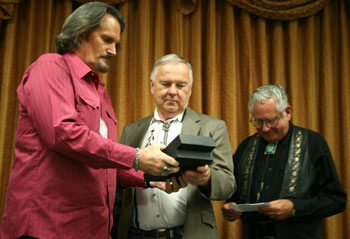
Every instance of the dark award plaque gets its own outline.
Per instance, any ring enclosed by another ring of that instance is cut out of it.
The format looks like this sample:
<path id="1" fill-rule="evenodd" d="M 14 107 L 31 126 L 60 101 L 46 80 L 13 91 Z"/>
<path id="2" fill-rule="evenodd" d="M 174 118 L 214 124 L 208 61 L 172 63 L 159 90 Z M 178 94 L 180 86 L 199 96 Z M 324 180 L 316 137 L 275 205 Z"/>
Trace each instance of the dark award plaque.
<path id="1" fill-rule="evenodd" d="M 216 146 L 213 138 L 205 136 L 189 135 L 180 134 L 162 151 L 180 162 L 180 171 L 175 174 L 164 176 L 155 176 L 145 173 L 145 181 L 163 181 L 167 178 L 179 175 L 187 170 L 195 170 L 199 166 L 203 166 L 207 164 L 211 164 L 213 160 L 213 155 L 212 151 Z"/>

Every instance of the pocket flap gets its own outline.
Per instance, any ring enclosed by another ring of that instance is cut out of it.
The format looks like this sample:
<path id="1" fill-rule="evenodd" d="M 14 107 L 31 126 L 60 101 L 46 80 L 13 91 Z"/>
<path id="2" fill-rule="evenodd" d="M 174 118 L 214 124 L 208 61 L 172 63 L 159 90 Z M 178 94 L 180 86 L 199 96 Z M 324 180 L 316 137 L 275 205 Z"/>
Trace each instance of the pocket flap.
<path id="1" fill-rule="evenodd" d="M 107 116 L 113 120 L 115 124 L 117 124 L 117 120 L 114 114 L 115 113 L 110 112 L 110 110 L 106 110 L 107 114 Z"/>
<path id="2" fill-rule="evenodd" d="M 201 214 L 202 220 L 202 222 L 212 227 L 213 228 L 217 227 L 216 226 L 215 216 L 214 216 L 213 212 L 211 212 L 203 210 Z"/>
<path id="3" fill-rule="evenodd" d="M 85 103 L 95 109 L 99 106 L 99 102 L 96 102 L 96 100 L 94 100 L 88 97 L 83 95 L 79 95 L 80 99 Z"/>

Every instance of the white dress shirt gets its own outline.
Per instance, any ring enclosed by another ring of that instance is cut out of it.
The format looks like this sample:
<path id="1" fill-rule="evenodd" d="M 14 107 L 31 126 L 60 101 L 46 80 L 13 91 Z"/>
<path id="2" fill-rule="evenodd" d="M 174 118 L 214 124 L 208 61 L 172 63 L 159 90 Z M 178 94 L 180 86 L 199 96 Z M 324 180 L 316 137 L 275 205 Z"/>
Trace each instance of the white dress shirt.
<path id="1" fill-rule="evenodd" d="M 169 194 L 156 188 L 150 188 L 142 190 L 136 189 L 136 198 L 137 206 L 133 214 L 133 227 L 137 228 L 138 223 L 139 229 L 146 230 L 150 230 L 162 228 L 171 228 L 184 225 L 187 199 L 187 188 L 183 188 L 176 192 Z M 156 109 L 155 108 L 154 116 L 150 123 L 148 130 L 143 140 L 141 147 L 144 147 L 151 144 L 165 144 L 164 137 L 166 134 L 163 128 L 163 122 L 160 118 Z M 181 131 L 184 112 L 167 121 L 171 124 L 168 132 L 166 145 L 170 143 Z M 135 216 L 137 211 L 137 217 Z"/>

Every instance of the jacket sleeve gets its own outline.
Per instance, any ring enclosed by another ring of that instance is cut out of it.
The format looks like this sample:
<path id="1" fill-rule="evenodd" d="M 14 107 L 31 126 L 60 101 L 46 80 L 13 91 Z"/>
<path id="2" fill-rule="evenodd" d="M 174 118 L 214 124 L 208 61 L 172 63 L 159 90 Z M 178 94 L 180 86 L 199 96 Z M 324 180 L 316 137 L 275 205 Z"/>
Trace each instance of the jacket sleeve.
<path id="1" fill-rule="evenodd" d="M 207 189 L 199 187 L 201 191 L 204 195 L 207 195 L 210 200 L 225 200 L 229 198 L 235 192 L 236 188 L 236 182 L 233 173 L 232 151 L 231 150 L 230 142 L 226 125 L 224 121 L 215 119 L 209 125 L 201 127 L 201 135 L 211 136 L 215 140 L 216 147 L 213 151 L 214 161 L 210 166 L 211 170 L 210 189 Z"/>
<path id="2" fill-rule="evenodd" d="M 316 174 L 311 188 L 310 190 L 311 196 L 306 198 L 290 199 L 293 201 L 295 210 L 295 218 L 311 219 L 311 220 L 324 218 L 341 212 L 345 210 L 347 196 L 339 180 L 329 147 L 324 139 L 318 134 L 313 132 L 309 142 L 310 146 L 308 147 L 314 149 L 310 154 L 310 160 L 316 170 Z"/>

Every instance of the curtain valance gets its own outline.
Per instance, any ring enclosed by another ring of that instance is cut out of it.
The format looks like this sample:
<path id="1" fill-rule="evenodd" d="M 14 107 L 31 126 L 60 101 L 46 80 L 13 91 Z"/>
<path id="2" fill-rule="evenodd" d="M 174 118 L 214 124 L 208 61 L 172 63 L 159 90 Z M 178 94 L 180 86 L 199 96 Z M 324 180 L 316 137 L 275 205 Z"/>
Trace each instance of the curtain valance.
<path id="1" fill-rule="evenodd" d="M 315 14 L 321 10 L 329 4 L 332 0 L 226 0 L 231 4 L 247 11 L 258 16 L 270 19 L 281 20 L 291 20 L 311 16 Z"/>
<path id="2" fill-rule="evenodd" d="M 100 2 L 104 2 L 110 4 L 118 4 L 129 0 L 99 0 Z M 74 0 L 74 1 L 82 3 L 85 3 L 93 1 L 94 0 Z"/>
<path id="3" fill-rule="evenodd" d="M 280 20 L 291 20 L 311 16 L 315 14 L 321 10 L 329 4 L 333 0 L 225 0 L 234 6 L 238 7 L 257 16 L 269 19 Z M 193 12 L 197 9 L 198 0 L 177 0 L 178 6 L 178 10 L 182 12 L 185 16 Z M 128 1 L 130 0 L 99 0 L 111 4 L 116 4 Z M 82 3 L 90 2 L 92 0 L 74 0 Z"/>
<path id="4" fill-rule="evenodd" d="M 11 19 L 13 15 L 15 7 L 15 4 L 19 3 L 23 0 L 0 0 L 0 23 L 1 21 L 2 20 Z"/>
<path id="5" fill-rule="evenodd" d="M 291 20 L 311 16 L 315 14 L 321 10 L 329 4 L 332 0 L 225 0 L 234 6 L 238 7 L 255 15 L 269 19 L 280 20 Z M 196 10 L 196 6 L 199 0 L 178 0 L 178 7 L 181 12 L 186 15 Z"/>

